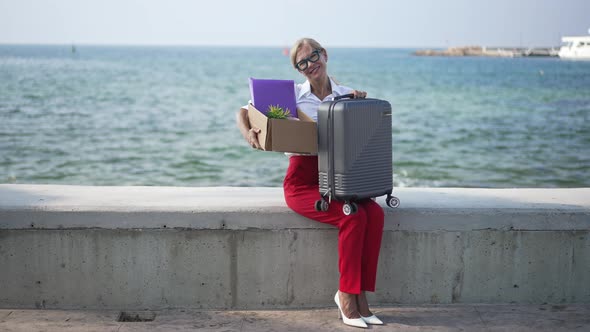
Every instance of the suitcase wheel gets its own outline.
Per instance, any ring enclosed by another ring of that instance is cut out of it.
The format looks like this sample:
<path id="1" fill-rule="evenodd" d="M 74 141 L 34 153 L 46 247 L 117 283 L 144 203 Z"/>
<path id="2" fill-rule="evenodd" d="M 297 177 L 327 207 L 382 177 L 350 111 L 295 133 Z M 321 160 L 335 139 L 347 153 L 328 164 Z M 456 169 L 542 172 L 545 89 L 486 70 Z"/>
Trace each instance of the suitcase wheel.
<path id="1" fill-rule="evenodd" d="M 386 199 L 386 203 L 389 207 L 393 208 L 397 208 L 400 204 L 400 200 L 397 197 L 393 196 L 388 196 Z"/>
<path id="2" fill-rule="evenodd" d="M 327 211 L 329 207 L 329 203 L 323 199 L 322 199 L 315 201 L 315 210 L 319 212 L 325 212 Z"/>
<path id="3" fill-rule="evenodd" d="M 356 203 L 352 202 L 346 202 L 343 206 L 343 213 L 348 216 L 348 215 L 356 213 L 358 210 Z"/>

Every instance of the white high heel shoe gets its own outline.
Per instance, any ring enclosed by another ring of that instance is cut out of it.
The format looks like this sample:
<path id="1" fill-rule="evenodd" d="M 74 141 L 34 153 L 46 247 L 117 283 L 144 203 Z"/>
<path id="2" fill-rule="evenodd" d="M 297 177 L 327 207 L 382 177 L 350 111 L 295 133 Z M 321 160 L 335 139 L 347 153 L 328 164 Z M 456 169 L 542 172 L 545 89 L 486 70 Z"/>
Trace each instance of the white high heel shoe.
<path id="1" fill-rule="evenodd" d="M 361 319 L 367 324 L 374 325 L 383 325 L 384 323 L 379 318 L 374 315 L 367 317 L 365 317 L 361 315 Z"/>
<path id="2" fill-rule="evenodd" d="M 361 318 L 352 318 L 352 319 L 345 316 L 341 308 L 339 300 L 338 292 L 337 292 L 334 298 L 334 300 L 338 307 L 338 314 L 339 318 L 342 318 L 344 324 L 351 326 L 363 328 L 367 328 L 368 327 L 364 320 Z"/>

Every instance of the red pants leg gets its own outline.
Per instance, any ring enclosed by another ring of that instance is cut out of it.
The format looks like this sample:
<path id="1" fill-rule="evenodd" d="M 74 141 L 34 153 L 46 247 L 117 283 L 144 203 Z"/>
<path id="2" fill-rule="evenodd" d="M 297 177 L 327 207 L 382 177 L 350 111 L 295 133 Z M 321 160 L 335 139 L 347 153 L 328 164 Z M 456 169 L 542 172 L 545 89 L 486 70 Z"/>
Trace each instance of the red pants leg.
<path id="1" fill-rule="evenodd" d="M 357 213 L 346 216 L 342 211 L 343 202 L 334 200 L 331 203 L 327 212 L 319 212 L 315 210 L 315 203 L 320 197 L 318 183 L 317 156 L 291 156 L 290 161 L 284 183 L 284 192 L 287 205 L 298 214 L 320 222 L 336 226 L 339 230 L 338 242 L 340 281 L 340 290 L 347 293 L 358 294 L 363 290 L 374 291 L 378 259 L 383 228 L 383 212 L 380 206 L 371 200 L 367 200 L 359 203 Z"/>
<path id="2" fill-rule="evenodd" d="M 384 212 L 380 205 L 372 200 L 366 200 L 359 204 L 364 209 L 367 216 L 367 228 L 365 234 L 362 259 L 361 288 L 362 291 L 367 291 L 374 292 L 375 290 L 376 279 L 378 260 L 381 245 L 384 222 Z"/>

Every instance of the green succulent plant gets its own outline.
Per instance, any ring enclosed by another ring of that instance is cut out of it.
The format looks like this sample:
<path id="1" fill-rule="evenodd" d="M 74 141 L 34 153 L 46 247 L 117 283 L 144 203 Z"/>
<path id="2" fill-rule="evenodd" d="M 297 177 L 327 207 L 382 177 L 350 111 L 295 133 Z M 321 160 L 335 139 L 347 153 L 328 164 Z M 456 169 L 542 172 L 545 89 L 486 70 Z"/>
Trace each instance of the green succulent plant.
<path id="1" fill-rule="evenodd" d="M 269 108 L 267 115 L 268 118 L 281 119 L 286 119 L 290 116 L 291 116 L 290 110 L 288 109 L 283 110 L 283 108 L 278 105 L 270 105 Z"/>

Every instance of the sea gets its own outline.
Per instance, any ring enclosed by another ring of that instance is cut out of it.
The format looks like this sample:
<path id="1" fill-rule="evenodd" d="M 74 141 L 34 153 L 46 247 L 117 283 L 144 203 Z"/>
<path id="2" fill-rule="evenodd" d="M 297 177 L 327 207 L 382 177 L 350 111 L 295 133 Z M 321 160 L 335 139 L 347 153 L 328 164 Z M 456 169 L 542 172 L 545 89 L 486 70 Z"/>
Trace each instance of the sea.
<path id="1" fill-rule="evenodd" d="M 249 77 L 304 80 L 292 67 L 283 47 L 211 47 L 48 45 L 0 45 L 0 183 L 126 186 L 281 186 L 289 159 L 283 153 L 252 150 L 236 128 L 236 111 L 250 100 Z M 566 61 L 554 58 L 419 57 L 412 55 L 413 49 L 373 48 L 328 48 L 330 74 L 341 84 L 369 92 L 368 96 L 389 101 L 393 109 L 393 173 L 395 187 L 478 187 L 489 188 L 590 187 L 590 62 Z"/>

